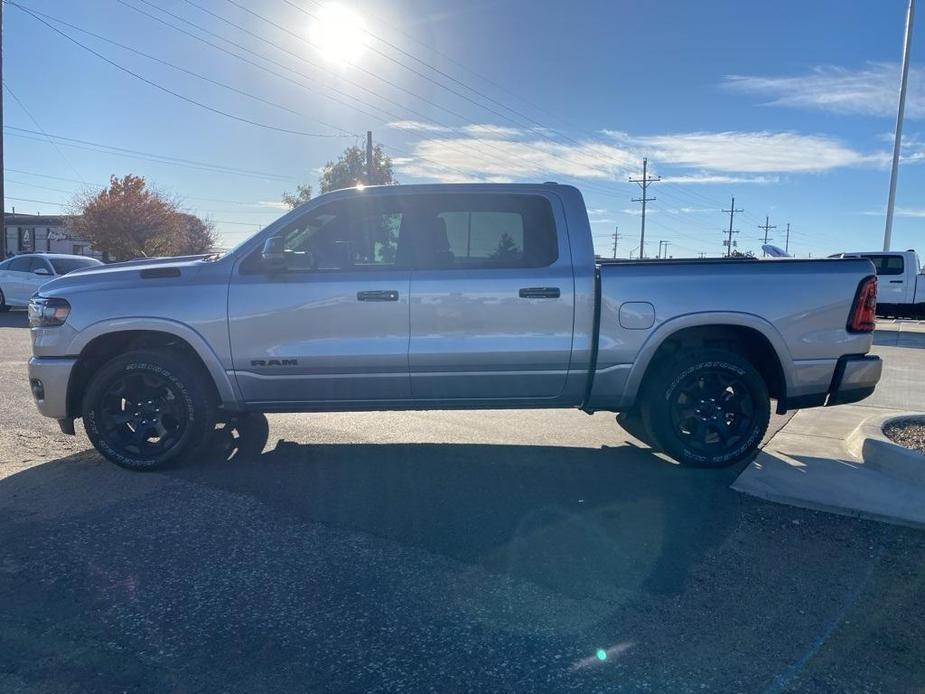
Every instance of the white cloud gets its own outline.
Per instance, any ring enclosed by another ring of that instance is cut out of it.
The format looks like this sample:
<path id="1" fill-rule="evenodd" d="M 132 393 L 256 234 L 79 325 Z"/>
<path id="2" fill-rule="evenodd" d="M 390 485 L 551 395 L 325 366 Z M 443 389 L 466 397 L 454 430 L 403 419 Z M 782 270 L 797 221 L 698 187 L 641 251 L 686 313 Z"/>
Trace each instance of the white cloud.
<path id="1" fill-rule="evenodd" d="M 520 129 L 488 124 L 473 124 L 462 127 L 461 131 L 469 135 L 477 137 L 496 137 L 505 138 L 514 137 L 523 133 Z"/>
<path id="2" fill-rule="evenodd" d="M 532 141 L 519 141 L 491 138 L 438 138 L 422 140 L 415 145 L 415 161 L 398 166 L 403 174 L 449 182 L 479 181 L 498 182 L 550 176 L 561 176 L 585 179 L 612 179 L 628 175 L 637 165 L 636 155 L 620 148 L 603 143 L 590 142 L 571 145 L 540 140 Z"/>
<path id="3" fill-rule="evenodd" d="M 387 123 L 387 127 L 399 130 L 422 132 L 441 133 L 450 133 L 454 129 L 436 124 L 413 120 L 402 120 Z"/>
<path id="4" fill-rule="evenodd" d="M 704 173 L 706 174 L 699 174 L 675 176 L 663 176 L 664 181 L 679 184 L 737 184 L 741 183 L 750 184 L 772 184 L 780 182 L 780 176 L 738 176 Z"/>
<path id="5" fill-rule="evenodd" d="M 917 218 L 925 218 L 925 208 L 916 208 L 894 207 L 894 217 Z M 870 210 L 860 213 L 864 215 L 869 216 L 885 217 L 885 210 Z"/>
<path id="6" fill-rule="evenodd" d="M 423 139 L 414 144 L 413 154 L 393 159 L 397 171 L 406 176 L 450 182 L 533 180 L 545 178 L 565 178 L 599 180 L 619 180 L 638 175 L 642 156 L 648 156 L 661 167 L 676 167 L 694 171 L 677 175 L 666 174 L 664 179 L 679 184 L 772 184 L 780 181 L 779 174 L 829 171 L 837 168 L 886 163 L 888 153 L 864 154 L 832 137 L 785 132 L 754 131 L 700 132 L 637 136 L 619 131 L 602 131 L 607 139 L 564 143 L 537 136 L 531 131 L 486 124 L 473 124 L 450 130 L 415 121 L 403 121 L 392 125 L 410 131 L 417 130 Z M 907 160 L 925 156 L 924 151 L 918 155 L 908 155 Z"/>
<path id="7" fill-rule="evenodd" d="M 824 110 L 837 113 L 895 117 L 897 105 L 900 69 L 898 64 L 877 62 L 856 70 L 835 66 L 817 66 L 810 73 L 788 76 L 767 76 L 729 75 L 725 77 L 725 85 L 734 90 L 768 97 L 770 105 Z M 910 118 L 925 118 L 925 69 L 912 67 L 910 70 L 905 114 Z"/>
<path id="8" fill-rule="evenodd" d="M 284 210 L 288 211 L 290 209 L 289 205 L 280 201 L 259 201 L 255 204 L 251 204 L 247 206 L 251 207 L 266 208 L 270 208 L 280 210 Z"/>
<path id="9" fill-rule="evenodd" d="M 724 172 L 744 173 L 818 172 L 842 167 L 868 163 L 874 160 L 829 137 L 788 132 L 770 132 L 766 131 L 748 132 L 728 131 L 715 133 L 701 132 L 661 135 L 638 138 L 638 143 L 646 147 L 654 159 L 680 166 Z"/>

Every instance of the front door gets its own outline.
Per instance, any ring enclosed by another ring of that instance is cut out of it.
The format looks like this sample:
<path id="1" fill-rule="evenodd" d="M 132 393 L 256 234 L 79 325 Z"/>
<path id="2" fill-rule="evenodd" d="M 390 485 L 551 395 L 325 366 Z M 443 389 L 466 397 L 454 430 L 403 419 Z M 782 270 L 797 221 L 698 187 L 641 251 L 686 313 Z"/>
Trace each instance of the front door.
<path id="1" fill-rule="evenodd" d="M 563 393 L 571 358 L 575 296 L 572 263 L 558 199 L 543 196 L 499 193 L 421 195 L 415 205 L 415 267 L 411 281 L 411 334 L 409 356 L 412 393 L 416 399 L 456 400 L 525 399 L 551 399 Z M 563 231 L 557 235 L 557 218 Z"/>
<path id="2" fill-rule="evenodd" d="M 399 262 L 402 214 L 370 202 L 353 202 L 333 202 L 310 210 L 279 233 L 286 267 L 274 269 L 264 266 L 259 249 L 240 262 L 231 281 L 228 310 L 232 355 L 237 380 L 245 401 L 279 403 L 369 402 L 409 398 L 408 357 L 410 270 Z"/>

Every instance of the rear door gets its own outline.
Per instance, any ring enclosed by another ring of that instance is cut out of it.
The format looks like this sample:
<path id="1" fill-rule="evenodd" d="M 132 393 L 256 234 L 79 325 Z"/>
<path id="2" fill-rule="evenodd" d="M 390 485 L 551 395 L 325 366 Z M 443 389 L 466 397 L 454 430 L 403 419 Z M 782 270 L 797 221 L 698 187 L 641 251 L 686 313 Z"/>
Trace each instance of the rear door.
<path id="1" fill-rule="evenodd" d="M 563 392 L 571 356 L 574 310 L 574 280 L 561 203 L 552 195 L 499 193 L 438 193 L 414 195 L 413 209 L 414 269 L 411 279 L 411 331 L 409 353 L 412 395 L 417 399 L 455 400 L 526 399 L 553 399 Z"/>
<path id="2" fill-rule="evenodd" d="M 907 296 L 908 285 L 904 260 L 903 256 L 899 254 L 863 254 L 874 263 L 878 277 L 877 300 L 879 304 L 901 304 L 911 302 L 911 297 Z M 914 285 L 911 289 L 914 293 Z"/>
<path id="3" fill-rule="evenodd" d="M 287 266 L 275 272 L 262 267 L 259 248 L 241 262 L 230 283 L 228 310 L 233 363 L 239 386 L 246 401 L 287 403 L 372 402 L 410 398 L 408 363 L 410 269 L 398 255 L 403 236 L 402 211 L 374 197 L 371 201 L 343 200 L 312 209 L 280 232 Z"/>

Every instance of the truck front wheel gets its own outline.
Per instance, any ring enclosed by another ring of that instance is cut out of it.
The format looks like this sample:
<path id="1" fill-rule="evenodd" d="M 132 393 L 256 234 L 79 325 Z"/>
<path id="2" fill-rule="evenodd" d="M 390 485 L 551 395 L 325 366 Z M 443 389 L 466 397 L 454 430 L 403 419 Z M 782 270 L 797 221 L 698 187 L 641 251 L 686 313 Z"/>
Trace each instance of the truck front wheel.
<path id="1" fill-rule="evenodd" d="M 661 448 L 674 459 L 683 464 L 705 467 L 724 467 L 747 458 L 755 451 L 767 430 L 770 414 L 770 402 L 767 387 L 762 377 L 748 361 L 734 352 L 723 350 L 703 350 L 681 356 L 658 370 L 642 394 L 641 410 L 646 427 Z"/>
<path id="2" fill-rule="evenodd" d="M 168 352 L 143 350 L 129 352 L 113 359 L 102 366 L 90 381 L 83 397 L 82 414 L 85 430 L 92 444 L 106 458 L 117 465 L 134 470 L 151 470 L 187 455 L 197 447 L 207 433 L 215 427 L 215 404 L 202 374 L 179 355 Z"/>

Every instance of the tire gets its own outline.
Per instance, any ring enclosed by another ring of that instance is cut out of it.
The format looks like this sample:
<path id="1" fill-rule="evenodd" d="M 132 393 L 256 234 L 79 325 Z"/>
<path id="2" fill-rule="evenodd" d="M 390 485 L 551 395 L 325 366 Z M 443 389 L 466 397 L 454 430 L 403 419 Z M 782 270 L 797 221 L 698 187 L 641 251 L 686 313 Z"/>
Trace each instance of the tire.
<path id="1" fill-rule="evenodd" d="M 4 312 L 8 312 L 11 308 L 10 306 L 6 304 L 5 300 L 5 296 L 0 289 L 0 313 Z"/>
<path id="2" fill-rule="evenodd" d="M 768 427 L 770 415 L 770 400 L 766 384 L 752 364 L 735 352 L 717 349 L 699 351 L 682 356 L 658 368 L 642 395 L 641 409 L 645 426 L 664 452 L 681 464 L 700 467 L 721 468 L 746 459 L 757 449 Z"/>
<path id="3" fill-rule="evenodd" d="M 82 412 L 84 427 L 92 444 L 108 460 L 120 466 L 137 471 L 153 470 L 186 457 L 195 450 L 215 425 L 216 407 L 205 374 L 188 364 L 189 360 L 175 353 L 140 350 L 126 353 L 107 362 L 91 379 L 83 397 Z"/>

